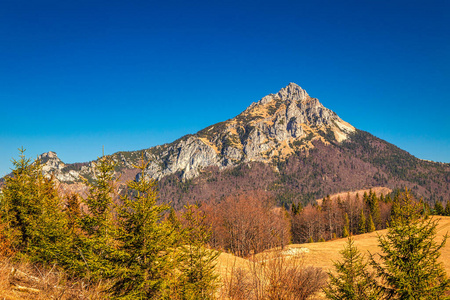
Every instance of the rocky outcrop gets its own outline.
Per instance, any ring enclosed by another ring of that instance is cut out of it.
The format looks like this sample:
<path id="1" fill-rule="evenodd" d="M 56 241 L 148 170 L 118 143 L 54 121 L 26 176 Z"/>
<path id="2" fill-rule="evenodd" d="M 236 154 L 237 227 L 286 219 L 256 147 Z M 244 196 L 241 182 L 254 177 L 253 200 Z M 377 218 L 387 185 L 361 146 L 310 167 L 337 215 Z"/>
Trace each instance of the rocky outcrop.
<path id="1" fill-rule="evenodd" d="M 68 183 L 81 181 L 81 176 L 90 176 L 93 170 L 92 163 L 72 164 L 64 164 L 54 151 L 50 151 L 40 155 L 38 158 L 42 166 L 42 170 L 44 171 L 47 176 L 53 176 L 59 181 Z"/>
<path id="2" fill-rule="evenodd" d="M 49 173 L 62 170 L 65 166 L 65 164 L 60 160 L 55 152 L 51 151 L 44 153 L 39 156 L 38 159 L 41 162 L 43 171 Z"/>

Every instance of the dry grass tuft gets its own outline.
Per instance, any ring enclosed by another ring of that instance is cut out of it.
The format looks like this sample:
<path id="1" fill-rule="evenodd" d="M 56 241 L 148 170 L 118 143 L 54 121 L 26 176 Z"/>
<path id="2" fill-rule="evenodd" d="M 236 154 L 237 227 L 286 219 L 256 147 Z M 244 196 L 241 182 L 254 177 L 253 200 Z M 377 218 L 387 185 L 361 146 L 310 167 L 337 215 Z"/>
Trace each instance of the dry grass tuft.
<path id="1" fill-rule="evenodd" d="M 2 300 L 31 299 L 35 300 L 58 299 L 62 300 L 75 299 L 105 299 L 105 295 L 101 292 L 106 286 L 102 283 L 94 285 L 89 285 L 82 280 L 72 280 L 68 278 L 67 274 L 60 270 L 56 266 L 50 267 L 44 267 L 34 264 L 13 262 L 9 257 L 2 257 L 0 260 L 0 295 Z"/>

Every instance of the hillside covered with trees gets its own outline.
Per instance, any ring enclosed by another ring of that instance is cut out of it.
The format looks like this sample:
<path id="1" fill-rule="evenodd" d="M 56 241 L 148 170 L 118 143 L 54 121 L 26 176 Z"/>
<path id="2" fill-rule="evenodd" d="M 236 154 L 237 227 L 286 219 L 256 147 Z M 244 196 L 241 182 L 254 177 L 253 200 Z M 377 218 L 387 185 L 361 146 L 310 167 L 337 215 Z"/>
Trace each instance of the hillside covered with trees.
<path id="1" fill-rule="evenodd" d="M 320 242 L 388 228 L 388 235 L 379 237 L 380 247 L 387 255 L 371 256 L 370 269 L 366 262 L 361 262 L 350 241 L 343 253 L 345 259 L 355 259 L 369 275 L 381 279 L 362 283 L 379 295 L 394 295 L 399 299 L 409 283 L 397 285 L 391 282 L 402 274 L 383 267 L 402 258 L 415 265 L 416 253 L 426 259 L 421 272 L 409 277 L 412 282 L 427 275 L 427 286 L 435 287 L 429 295 L 445 295 L 449 283 L 444 270 L 436 260 L 445 242 L 434 242 L 437 223 L 428 216 L 433 213 L 445 214 L 450 204 L 431 207 L 422 201 L 415 201 L 408 190 L 394 192 L 386 195 L 369 190 L 361 195 L 348 193 L 346 197 L 325 197 L 318 203 L 303 206 L 300 202 L 289 207 L 279 206 L 271 191 L 250 191 L 197 205 L 187 205 L 176 211 L 171 205 L 157 202 L 159 193 L 156 181 L 144 175 L 138 180 L 128 181 L 126 189 L 119 185 L 114 170 L 116 164 L 110 156 L 100 157 L 95 166 L 95 177 L 85 184 L 90 188 L 84 197 L 74 193 L 62 193 L 53 177 L 45 176 L 39 161 L 28 160 L 21 149 L 20 159 L 14 161 L 15 168 L 11 176 L 7 177 L 0 195 L 1 254 L 5 265 L 13 270 L 2 286 L 17 293 L 33 293 L 45 298 L 52 293 L 62 299 L 260 299 L 306 299 L 320 292 L 326 282 L 325 271 L 318 267 L 305 265 L 300 255 L 286 255 L 290 243 Z M 221 252 L 244 258 L 250 262 L 247 268 L 232 267 L 223 275 L 215 269 Z M 332 299 L 343 280 L 330 273 L 329 285 L 324 291 Z M 26 270 L 37 270 L 41 275 L 41 279 L 22 270 L 24 265 Z M 137 167 L 141 171 L 147 166 L 143 159 Z M 44 285 L 45 279 L 53 278 L 52 284 Z M 408 236 L 418 236 L 412 240 Z"/>

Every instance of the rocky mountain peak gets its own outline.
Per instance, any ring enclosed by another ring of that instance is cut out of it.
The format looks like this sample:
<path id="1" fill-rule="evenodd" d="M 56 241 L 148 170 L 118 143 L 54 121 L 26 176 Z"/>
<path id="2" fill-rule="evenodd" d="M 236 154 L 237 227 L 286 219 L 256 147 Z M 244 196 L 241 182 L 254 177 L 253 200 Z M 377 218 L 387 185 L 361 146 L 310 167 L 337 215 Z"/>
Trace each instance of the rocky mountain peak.
<path id="1" fill-rule="evenodd" d="M 51 172 L 57 170 L 61 170 L 65 165 L 58 157 L 56 153 L 52 151 L 49 151 L 38 156 L 38 159 L 42 165 L 42 167 L 45 172 Z"/>
<path id="2" fill-rule="evenodd" d="M 50 151 L 48 152 L 46 152 L 38 156 L 38 159 L 41 160 L 55 159 L 59 159 L 56 152 Z"/>
<path id="3" fill-rule="evenodd" d="M 283 88 L 276 94 L 280 99 L 285 100 L 291 100 L 299 102 L 307 99 L 310 98 L 307 92 L 298 85 L 294 83 L 290 82 L 289 85 Z"/>
<path id="4" fill-rule="evenodd" d="M 80 180 L 80 175 L 86 176 L 91 176 L 92 172 L 91 163 L 85 163 L 65 164 L 58 156 L 56 152 L 50 151 L 38 156 L 38 160 L 42 167 L 43 172 L 48 176 L 51 174 L 58 180 L 61 182 L 75 182 Z"/>
<path id="5" fill-rule="evenodd" d="M 275 160 L 282 160 L 299 151 L 306 151 L 314 147 L 313 141 L 320 140 L 326 143 L 331 142 L 340 142 L 346 139 L 350 133 L 354 131 L 354 127 L 340 119 L 334 112 L 326 108 L 315 98 L 310 97 L 307 92 L 295 83 L 291 83 L 274 94 L 269 94 L 257 102 L 252 103 L 246 110 L 234 118 L 208 127 L 195 134 L 184 137 L 161 148 L 155 148 L 147 150 L 148 158 L 151 162 L 147 170 L 149 175 L 158 179 L 176 172 L 180 172 L 185 180 L 198 176 L 202 169 L 212 166 L 219 167 L 219 169 L 232 167 L 242 163 L 248 163 L 254 161 L 269 163 Z M 123 157 L 117 160 L 127 160 Z"/>
<path id="6" fill-rule="evenodd" d="M 264 97 L 260 100 L 258 102 L 254 103 L 248 107 L 246 111 L 250 110 L 256 106 L 262 106 L 267 104 L 273 101 L 280 101 L 292 103 L 303 103 L 308 101 L 312 99 L 305 90 L 295 83 L 290 83 L 285 87 L 281 89 L 275 94 L 270 94 Z M 320 103 L 317 101 L 318 105 Z"/>

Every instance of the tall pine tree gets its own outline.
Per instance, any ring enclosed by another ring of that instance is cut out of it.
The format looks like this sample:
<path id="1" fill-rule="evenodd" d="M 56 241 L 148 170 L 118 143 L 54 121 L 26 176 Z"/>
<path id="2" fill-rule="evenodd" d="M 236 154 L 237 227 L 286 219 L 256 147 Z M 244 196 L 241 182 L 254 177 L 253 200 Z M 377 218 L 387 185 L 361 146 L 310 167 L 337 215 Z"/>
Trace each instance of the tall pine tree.
<path id="1" fill-rule="evenodd" d="M 348 215 L 349 214 L 345 213 L 344 218 L 343 236 L 344 237 L 348 237 L 350 235 L 349 228 L 349 220 Z"/>
<path id="2" fill-rule="evenodd" d="M 164 215 L 171 208 L 167 205 L 157 205 L 158 194 L 156 182 L 145 173 L 147 163 L 142 162 L 139 167 L 141 175 L 138 181 L 132 181 L 128 183 L 129 193 L 122 198 L 123 203 L 118 209 L 118 217 L 117 248 L 114 254 L 115 269 L 111 276 L 113 284 L 110 290 L 112 296 L 118 299 L 161 299 L 170 298 L 171 286 L 176 285 L 173 281 L 179 277 L 180 273 L 177 269 L 182 257 L 177 255 L 182 236 L 176 229 L 176 223 L 172 220 L 165 220 Z"/>
<path id="3" fill-rule="evenodd" d="M 384 298 L 379 299 L 446 299 L 445 294 L 450 284 L 442 264 L 437 262 L 440 255 L 439 251 L 445 244 L 447 237 L 440 243 L 436 243 L 436 234 L 437 220 L 430 218 L 425 218 L 420 215 L 423 210 L 420 204 L 414 201 L 406 188 L 396 200 L 398 204 L 393 207 L 393 213 L 394 217 L 391 221 L 387 234 L 379 237 L 379 246 L 382 252 L 377 256 L 371 254 L 371 264 L 375 269 L 378 276 L 381 280 L 379 286 Z"/>
<path id="4" fill-rule="evenodd" d="M 367 232 L 374 232 L 376 228 L 375 227 L 372 217 L 372 215 L 369 215 L 369 218 L 367 222 Z"/>
<path id="5" fill-rule="evenodd" d="M 181 260 L 178 268 L 181 273 L 179 282 L 175 285 L 180 299 L 215 299 L 215 290 L 218 285 L 217 276 L 215 272 L 216 261 L 219 255 L 218 251 L 210 249 L 206 246 L 210 238 L 211 234 L 210 226 L 205 221 L 205 214 L 199 210 L 197 205 L 187 205 L 182 216 L 183 230 L 183 243 L 178 249 L 182 259 Z"/>
<path id="6" fill-rule="evenodd" d="M 116 164 L 110 156 L 103 156 L 97 160 L 94 169 L 94 177 L 90 181 L 85 178 L 85 182 L 89 189 L 88 196 L 83 200 L 86 210 L 83 210 L 79 220 L 83 234 L 75 235 L 75 244 L 79 253 L 80 257 L 85 264 L 85 269 L 86 275 L 89 279 L 98 280 L 108 275 L 112 269 L 109 259 L 114 246 L 114 242 L 113 203 L 115 176 L 114 169 Z"/>
<path id="7" fill-rule="evenodd" d="M 358 225 L 358 233 L 361 234 L 366 233 L 366 219 L 363 208 L 361 210 Z"/>

